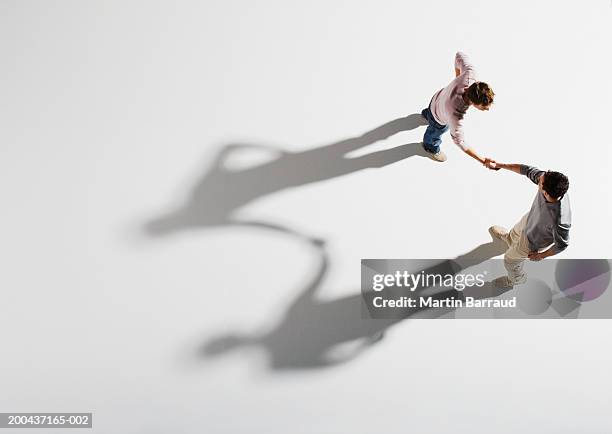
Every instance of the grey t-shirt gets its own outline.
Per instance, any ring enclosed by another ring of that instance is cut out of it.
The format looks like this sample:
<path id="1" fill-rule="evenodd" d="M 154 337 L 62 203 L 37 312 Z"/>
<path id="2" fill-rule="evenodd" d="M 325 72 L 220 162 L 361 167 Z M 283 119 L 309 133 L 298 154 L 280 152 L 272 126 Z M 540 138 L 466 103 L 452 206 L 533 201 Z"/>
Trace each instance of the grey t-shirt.
<path id="1" fill-rule="evenodd" d="M 528 215 L 525 232 L 529 245 L 531 251 L 537 251 L 554 244 L 553 250 L 554 254 L 563 251 L 569 244 L 569 232 L 571 225 L 571 212 L 568 192 L 559 201 L 552 203 L 547 202 L 542 192 L 538 190 L 530 211 Z M 545 172 L 535 167 L 525 165 L 521 165 L 520 169 L 521 173 L 526 176 L 537 185 L 540 178 Z"/>

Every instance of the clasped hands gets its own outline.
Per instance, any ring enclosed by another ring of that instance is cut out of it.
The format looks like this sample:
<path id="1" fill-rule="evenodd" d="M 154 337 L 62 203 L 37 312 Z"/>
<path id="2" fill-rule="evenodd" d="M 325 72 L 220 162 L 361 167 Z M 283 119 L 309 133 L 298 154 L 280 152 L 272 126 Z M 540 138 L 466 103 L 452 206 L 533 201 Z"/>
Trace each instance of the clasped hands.
<path id="1" fill-rule="evenodd" d="M 484 166 L 491 170 L 495 170 L 496 171 L 501 169 L 501 164 L 490 158 L 485 158 L 484 162 L 483 163 Z"/>

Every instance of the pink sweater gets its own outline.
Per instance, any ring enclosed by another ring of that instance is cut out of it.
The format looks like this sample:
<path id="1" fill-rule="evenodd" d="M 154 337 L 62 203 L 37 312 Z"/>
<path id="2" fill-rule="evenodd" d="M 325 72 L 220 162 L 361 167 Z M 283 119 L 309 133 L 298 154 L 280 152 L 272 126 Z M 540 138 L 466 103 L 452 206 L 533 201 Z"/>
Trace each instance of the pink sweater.
<path id="1" fill-rule="evenodd" d="M 436 93 L 433 97 L 430 104 L 430 109 L 436 121 L 440 124 L 449 126 L 451 136 L 455 144 L 465 150 L 466 148 L 462 122 L 464 114 L 469 106 L 464 102 L 462 96 L 467 87 L 476 81 L 474 69 L 466 54 L 457 51 L 455 58 L 455 68 L 459 69 L 460 73 L 450 84 Z"/>

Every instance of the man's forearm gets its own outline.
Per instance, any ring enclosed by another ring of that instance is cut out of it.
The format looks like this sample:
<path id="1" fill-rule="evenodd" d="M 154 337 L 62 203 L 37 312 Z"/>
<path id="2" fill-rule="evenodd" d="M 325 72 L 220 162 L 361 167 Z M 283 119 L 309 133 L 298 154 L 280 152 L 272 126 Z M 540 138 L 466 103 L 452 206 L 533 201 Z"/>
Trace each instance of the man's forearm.
<path id="1" fill-rule="evenodd" d="M 464 149 L 464 152 L 470 156 L 471 157 L 475 159 L 482 164 L 486 163 L 485 162 L 484 158 L 480 157 L 473 148 L 469 147 Z"/>
<path id="2" fill-rule="evenodd" d="M 496 163 L 496 167 L 512 171 L 519 174 L 521 173 L 521 164 L 514 164 L 500 163 Z"/>

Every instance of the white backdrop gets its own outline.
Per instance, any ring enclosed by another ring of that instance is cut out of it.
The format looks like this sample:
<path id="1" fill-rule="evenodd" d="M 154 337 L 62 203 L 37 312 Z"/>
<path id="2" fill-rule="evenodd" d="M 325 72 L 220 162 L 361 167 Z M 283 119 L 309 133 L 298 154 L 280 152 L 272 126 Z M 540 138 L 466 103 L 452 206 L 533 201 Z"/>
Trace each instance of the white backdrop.
<path id="1" fill-rule="evenodd" d="M 308 153 L 266 172 L 247 169 L 284 156 L 354 138 L 385 123 L 421 110 L 435 91 L 452 80 L 454 54 L 458 49 L 469 53 L 481 79 L 492 84 L 497 100 L 490 113 L 468 112 L 465 137 L 483 156 L 563 171 L 570 177 L 574 225 L 565 258 L 609 258 L 610 187 L 610 3 L 606 0 L 588 2 L 392 1 L 377 2 L 197 1 L 0 1 L 0 119 L 0 195 L 3 199 L 0 252 L 1 411 L 93 411 L 95 433 L 449 433 L 609 433 L 612 429 L 607 403 L 612 382 L 609 321 L 405 321 L 389 329 L 384 339 L 348 362 L 329 366 L 275 365 L 261 342 L 211 356 L 212 342 L 226 334 L 257 336 L 276 329 L 288 347 L 326 336 L 308 336 L 310 326 L 323 320 L 316 313 L 287 311 L 290 304 L 312 283 L 321 306 L 358 294 L 360 258 L 453 258 L 490 239 L 486 230 L 492 224 L 513 225 L 530 206 L 536 187 L 513 173 L 487 171 L 459 151 L 446 135 L 443 146 L 450 159 L 442 165 L 414 155 L 380 168 L 338 170 L 333 155 Z M 189 214 L 213 216 L 189 229 L 160 235 L 154 223 L 193 197 L 197 199 Z M 208 178 L 220 152 L 234 143 L 257 146 L 229 153 L 228 164 L 253 176 Z M 424 127 L 361 148 L 353 157 L 421 141 Z M 253 226 L 227 225 L 227 219 L 282 226 L 322 241 L 328 258 L 323 270 L 321 250 L 295 234 Z M 287 319 L 299 319 L 297 331 L 283 335 Z"/>

